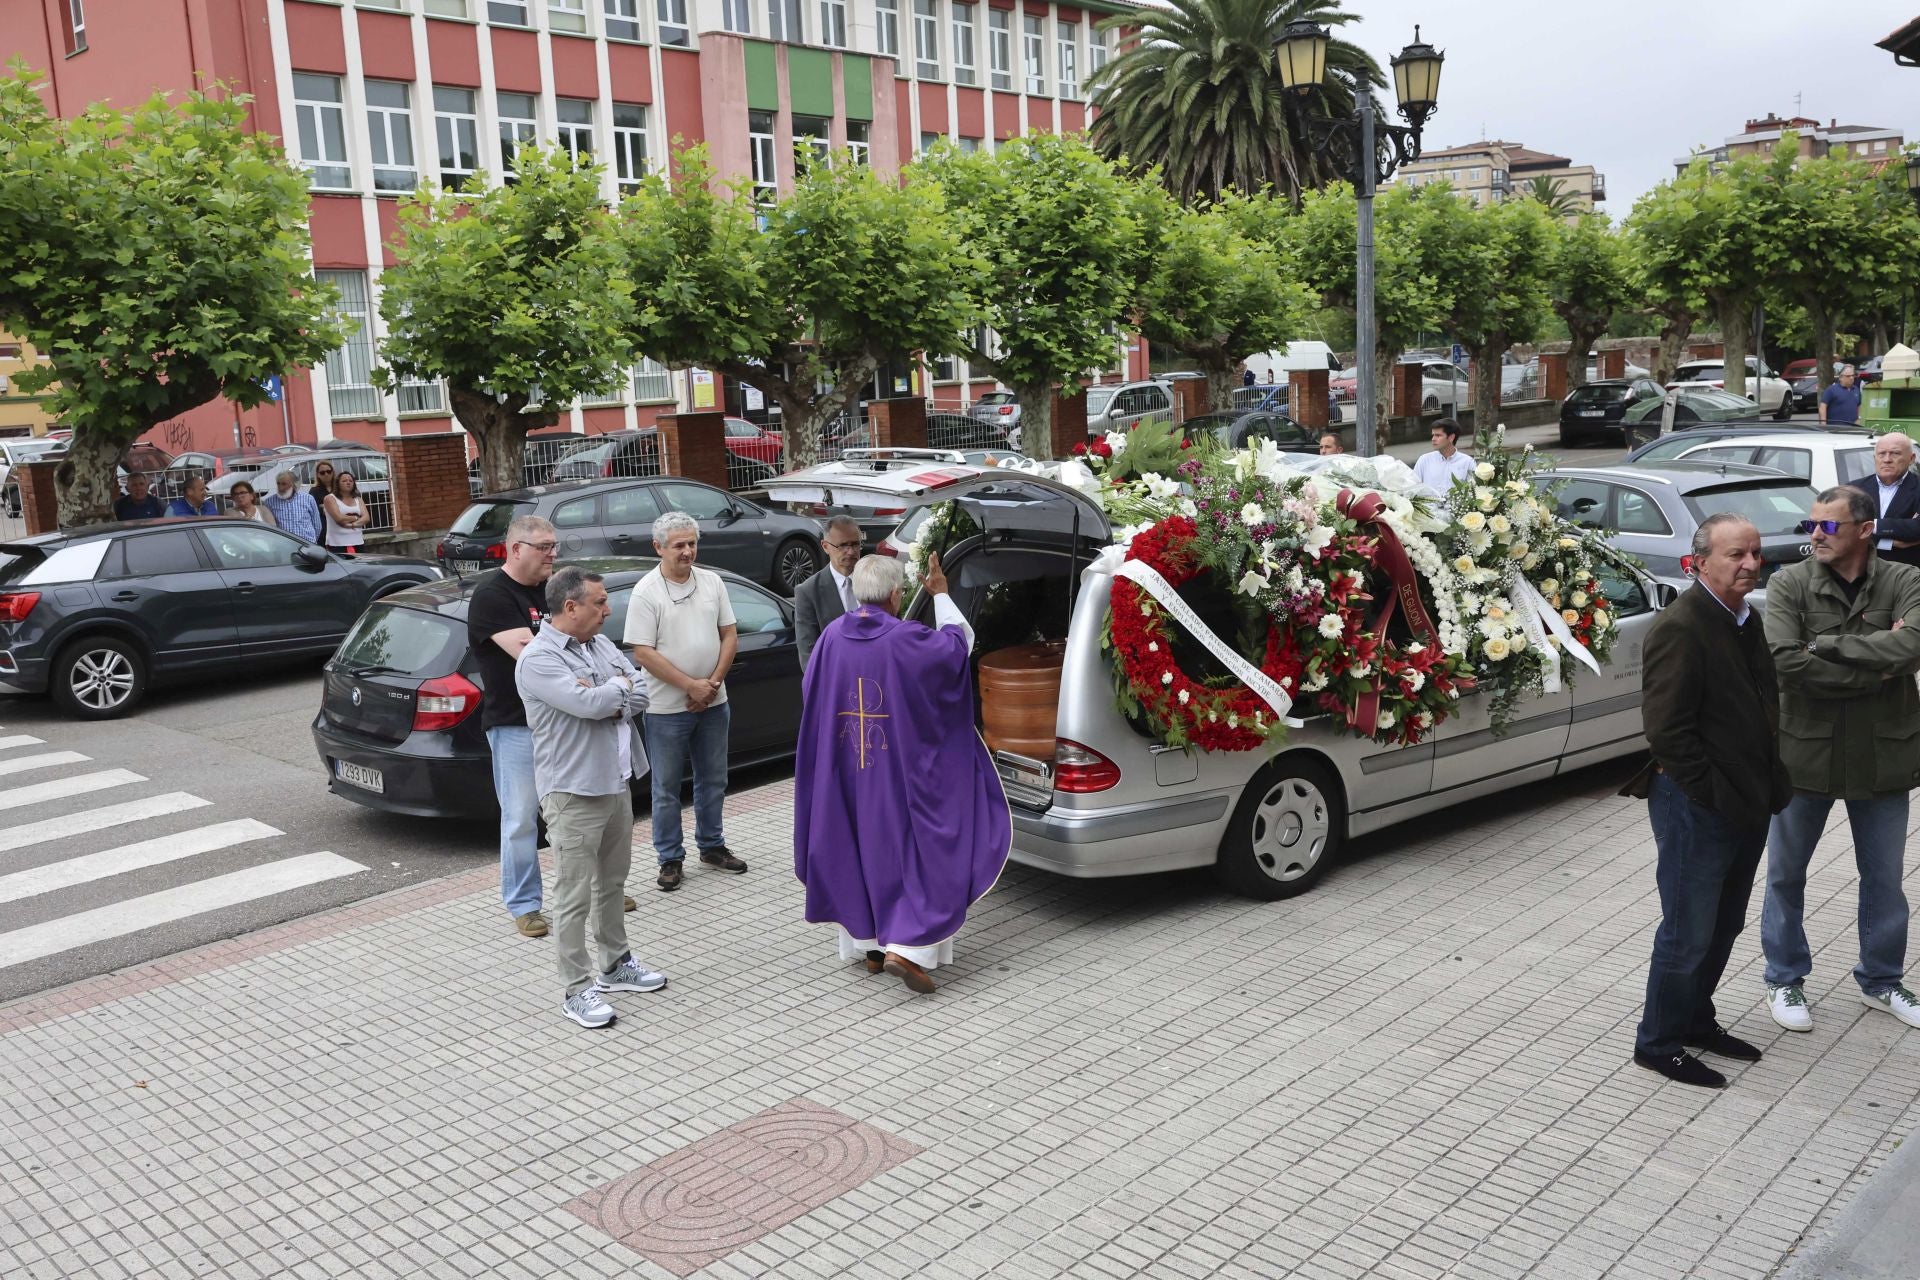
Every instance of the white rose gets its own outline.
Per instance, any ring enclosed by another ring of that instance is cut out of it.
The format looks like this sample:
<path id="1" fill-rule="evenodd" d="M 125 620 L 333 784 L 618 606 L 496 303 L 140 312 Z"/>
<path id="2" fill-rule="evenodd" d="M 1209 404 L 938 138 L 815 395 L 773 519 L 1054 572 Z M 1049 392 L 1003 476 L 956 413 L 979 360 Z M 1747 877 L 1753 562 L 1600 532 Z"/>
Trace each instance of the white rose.
<path id="1" fill-rule="evenodd" d="M 1495 468 L 1489 462 L 1479 462 L 1473 472 L 1478 480 L 1485 481 L 1493 479 L 1495 475 Z"/>
<path id="2" fill-rule="evenodd" d="M 1524 560 L 1531 550 L 1526 542 L 1516 542 L 1509 550 L 1509 558 L 1516 560 Z"/>
<path id="3" fill-rule="evenodd" d="M 1494 637 L 1486 640 L 1484 647 L 1484 653 L 1491 661 L 1503 661 L 1510 655 L 1510 645 L 1506 639 L 1499 637 Z"/>
<path id="4" fill-rule="evenodd" d="M 1474 561 L 1471 556 L 1463 555 L 1455 559 L 1452 566 L 1456 572 L 1463 574 L 1470 573 L 1474 567 Z"/>
<path id="5" fill-rule="evenodd" d="M 1487 526 L 1495 535 L 1503 535 L 1509 533 L 1512 528 L 1512 524 L 1505 515 L 1497 514 L 1488 519 Z"/>
<path id="6" fill-rule="evenodd" d="M 1558 591 L 1559 584 L 1556 578 L 1549 578 L 1542 581 L 1539 585 L 1539 590 L 1545 595 L 1551 595 Z"/>
<path id="7" fill-rule="evenodd" d="M 1322 617 L 1317 625 L 1317 629 L 1322 636 L 1328 639 L 1339 639 L 1344 633 L 1344 621 L 1338 614 L 1330 613 Z"/>
<path id="8" fill-rule="evenodd" d="M 1245 525 L 1254 526 L 1263 523 L 1265 519 L 1265 514 L 1259 505 L 1250 502 L 1243 507 L 1240 513 L 1240 518 Z"/>
<path id="9" fill-rule="evenodd" d="M 1460 525 L 1469 532 L 1478 532 L 1486 527 L 1488 523 L 1487 517 L 1479 511 L 1470 511 L 1461 517 Z"/>
<path id="10" fill-rule="evenodd" d="M 1593 615 L 1593 627 L 1596 632 L 1607 629 L 1611 624 L 1610 616 L 1607 610 L 1601 609 L 1595 611 Z"/>
<path id="11" fill-rule="evenodd" d="M 1514 653 L 1519 653 L 1527 647 L 1527 641 L 1525 635 L 1518 633 L 1514 633 L 1509 638 L 1509 643 L 1511 648 Z"/>
<path id="12" fill-rule="evenodd" d="M 1164 672 L 1161 678 L 1161 682 L 1163 686 L 1170 686 L 1173 680 L 1173 674 L 1170 670 L 1169 672 Z"/>
<path id="13" fill-rule="evenodd" d="M 1576 608 L 1583 608 L 1589 603 L 1589 598 L 1586 592 L 1575 590 L 1571 596 L 1571 604 Z"/>
<path id="14" fill-rule="evenodd" d="M 1182 689 L 1177 695 L 1179 703 L 1183 706 L 1187 705 L 1190 700 L 1190 695 L 1189 691 Z"/>

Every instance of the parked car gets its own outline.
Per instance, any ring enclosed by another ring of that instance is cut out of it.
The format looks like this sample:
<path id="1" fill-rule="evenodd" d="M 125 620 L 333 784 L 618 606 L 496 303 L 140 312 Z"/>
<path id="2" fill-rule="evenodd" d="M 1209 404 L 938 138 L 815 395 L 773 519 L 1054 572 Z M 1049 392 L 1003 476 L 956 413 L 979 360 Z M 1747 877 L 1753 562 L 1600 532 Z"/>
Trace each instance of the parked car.
<path id="1" fill-rule="evenodd" d="M 283 460 L 270 450 L 246 448 L 214 451 L 192 451 L 176 455 L 166 471 L 169 488 L 176 492 L 183 490 L 186 480 L 192 475 L 197 474 L 210 482 L 226 474 L 254 476 L 264 469 Z"/>
<path id="2" fill-rule="evenodd" d="M 651 553 L 653 520 L 671 510 L 691 515 L 700 525 L 699 561 L 707 567 L 727 569 L 786 595 L 824 564 L 820 526 L 815 520 L 767 509 L 743 497 L 688 479 L 667 476 L 625 480 L 565 481 L 485 496 L 472 503 L 457 517 L 436 549 L 436 560 L 450 573 L 465 577 L 498 565 L 507 555 L 503 538 L 512 519 L 535 514 L 555 523 L 562 559 Z"/>
<path id="3" fill-rule="evenodd" d="M 1105 515 L 1087 495 L 1033 475 L 976 473 L 920 487 L 913 505 L 953 500 L 991 534 L 957 541 L 944 557 L 955 605 L 972 621 L 980 653 L 1039 637 L 1065 643 L 1052 747 L 1043 758 L 993 751 L 1012 811 L 1014 861 L 1075 877 L 1110 877 L 1207 866 L 1237 892 L 1270 900 L 1308 891 L 1336 860 L 1346 840 L 1462 802 L 1643 750 L 1640 704 L 1641 647 L 1665 592 L 1622 562 L 1609 561 L 1604 580 L 1621 632 L 1609 667 L 1518 706 L 1509 733 L 1493 735 L 1487 696 L 1470 693 L 1431 741 L 1410 748 L 1380 747 L 1313 713 L 1278 752 L 1168 752 L 1128 722 L 1114 701 L 1112 669 L 1102 645 L 1113 575 L 1096 558 L 1112 537 Z M 782 476 L 771 496 L 792 500 L 893 501 L 901 495 L 888 474 L 882 487 L 831 464 Z M 909 616 L 930 621 L 931 601 L 909 605 Z"/>
<path id="4" fill-rule="evenodd" d="M 1761 589 L 1750 598 L 1764 604 L 1764 585 L 1774 571 L 1808 557 L 1812 548 L 1796 527 L 1806 516 L 1818 491 L 1801 478 L 1746 464 L 1663 461 L 1656 464 L 1610 467 L 1563 467 L 1536 473 L 1536 482 L 1553 497 L 1559 515 L 1579 525 L 1611 531 L 1610 545 L 1638 558 L 1652 577 L 1682 590 L 1689 585 L 1692 572 L 1691 540 L 1696 526 L 1711 514 L 1733 511 L 1752 520 L 1762 537 Z"/>
<path id="5" fill-rule="evenodd" d="M 994 424 L 1011 438 L 1020 421 L 1021 408 L 1013 392 L 1007 391 L 994 391 L 983 395 L 966 409 L 966 415 L 978 421 Z"/>
<path id="6" fill-rule="evenodd" d="M 1818 491 L 1874 475 L 1873 436 L 1866 431 L 1836 430 L 1766 434 L 1696 442 L 1669 458 L 1681 462 L 1725 462 L 1745 464 L 1774 470 L 1799 478 Z"/>
<path id="7" fill-rule="evenodd" d="M 549 482 L 584 479 L 659 475 L 661 470 L 656 429 L 647 428 L 616 431 L 586 438 L 554 462 L 549 477 Z"/>
<path id="8" fill-rule="evenodd" d="M 1466 372 L 1458 368 L 1445 359 L 1409 358 L 1402 356 L 1399 365 L 1417 364 L 1421 366 L 1422 394 L 1421 413 L 1429 416 L 1445 412 L 1449 413 L 1470 408 L 1472 401 Z M 1330 377 L 1330 394 L 1336 404 L 1351 403 L 1356 397 L 1357 367 Z"/>
<path id="9" fill-rule="evenodd" d="M 547 483 L 557 460 L 577 447 L 584 439 L 581 434 L 566 430 L 548 430 L 531 433 L 524 438 L 519 486 L 524 487 Z M 479 497 L 485 488 L 477 455 L 469 460 L 468 469 L 470 496 Z"/>
<path id="10" fill-rule="evenodd" d="M 1234 388 L 1230 400 L 1235 410 L 1259 410 L 1290 416 L 1290 384 L 1256 384 Z M 1334 425 L 1341 422 L 1340 402 L 1333 392 L 1330 381 L 1328 396 L 1328 422 Z"/>
<path id="11" fill-rule="evenodd" d="M 967 415 L 936 412 L 926 414 L 925 425 L 928 449 L 946 452 L 971 450 L 1010 453 L 1018 453 L 1017 449 L 997 424 Z M 870 425 L 864 423 L 838 440 L 839 451 L 873 448 Z"/>
<path id="12" fill-rule="evenodd" d="M 1195 415 L 1181 424 L 1182 433 L 1189 439 L 1210 436 L 1227 448 L 1239 449 L 1256 439 L 1270 439 L 1282 452 L 1317 453 L 1319 432 L 1300 425 L 1283 413 L 1259 408 L 1243 408 Z"/>
<path id="13" fill-rule="evenodd" d="M 19 517 L 24 509 L 20 485 L 9 478 L 13 468 L 23 462 L 58 452 L 64 443 L 40 437 L 22 437 L 16 438 L 0 439 L 0 511 L 10 517 Z"/>
<path id="14" fill-rule="evenodd" d="M 776 472 L 784 467 L 784 439 L 781 433 L 765 429 L 745 419 L 729 416 L 724 419 L 725 445 L 729 452 L 737 456 L 754 460 L 774 468 Z"/>
<path id="15" fill-rule="evenodd" d="M 1559 418 L 1559 444 L 1569 447 L 1598 438 L 1610 438 L 1617 433 L 1624 438 L 1627 433 L 1624 424 L 1629 409 L 1645 402 L 1661 404 L 1665 397 L 1665 390 L 1650 378 L 1605 380 L 1589 383 L 1570 392 L 1562 403 Z"/>
<path id="16" fill-rule="evenodd" d="M 1883 379 L 1883 356 L 1875 355 L 1857 363 L 1856 368 L 1857 380 L 1862 383 L 1876 383 Z"/>
<path id="17" fill-rule="evenodd" d="M 1173 403 L 1172 393 L 1167 384 L 1157 381 L 1137 381 L 1094 385 L 1085 388 L 1087 429 L 1090 437 L 1114 431 L 1125 431 L 1150 414 L 1159 413 L 1171 414 Z"/>
<path id="18" fill-rule="evenodd" d="M 1755 357 L 1749 356 L 1746 363 L 1747 373 L 1742 386 L 1731 389 L 1755 401 L 1763 410 L 1783 420 L 1793 413 L 1792 389 L 1790 384 L 1777 376 Z M 1693 389 L 1701 386 L 1726 390 L 1726 372 L 1724 362 L 1719 360 L 1699 360 L 1679 364 L 1667 386 Z"/>
<path id="19" fill-rule="evenodd" d="M 1763 415 L 1755 402 L 1732 392 L 1702 388 L 1675 390 L 1677 397 L 1673 420 L 1675 431 L 1690 431 L 1701 424 L 1740 422 L 1759 423 Z M 1630 405 L 1623 416 L 1623 422 L 1629 427 L 1646 422 L 1655 431 L 1664 420 L 1664 390 L 1659 400 L 1638 401 Z"/>
<path id="20" fill-rule="evenodd" d="M 321 707 L 311 729 L 332 793 L 371 809 L 426 817 L 488 819 L 498 813 L 489 747 L 479 721 L 485 679 L 467 641 L 467 609 L 478 577 L 434 583 L 383 598 L 364 612 L 325 669 Z M 756 584 L 723 570 L 719 572 L 735 615 L 739 646 L 728 676 L 730 768 L 792 755 L 798 731 L 801 673 L 791 605 Z M 619 644 L 632 588 L 657 562 L 646 559 L 573 560 L 605 575 L 611 613 L 602 631 Z M 640 783 L 635 800 L 645 801 L 645 783 Z"/>
<path id="21" fill-rule="evenodd" d="M 344 559 L 273 528 L 242 520 L 210 519 L 191 522 L 143 521 L 83 528 L 0 544 L 0 684 L 30 693 L 49 692 L 60 709 L 82 719 L 107 719 L 129 713 L 156 684 L 203 678 L 252 675 L 264 665 L 331 653 L 371 600 L 439 578 L 442 571 L 423 560 L 373 554 Z"/>
<path id="22" fill-rule="evenodd" d="M 1801 435 L 1817 436 L 1825 433 L 1825 429 L 1816 424 L 1715 423 L 1692 426 L 1683 432 L 1676 432 L 1660 436 L 1631 450 L 1622 461 L 1628 465 L 1644 461 L 1654 463 L 1674 459 L 1703 442 L 1764 436 Z"/>

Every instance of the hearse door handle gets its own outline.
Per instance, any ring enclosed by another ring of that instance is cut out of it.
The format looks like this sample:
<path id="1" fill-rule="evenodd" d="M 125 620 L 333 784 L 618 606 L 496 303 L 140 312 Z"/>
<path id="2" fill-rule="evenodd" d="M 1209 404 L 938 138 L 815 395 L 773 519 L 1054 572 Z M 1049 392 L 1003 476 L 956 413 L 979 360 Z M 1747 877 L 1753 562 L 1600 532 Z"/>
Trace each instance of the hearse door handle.
<path id="1" fill-rule="evenodd" d="M 123 591 L 113 594 L 111 599 L 116 602 L 132 602 L 136 601 L 140 598 L 138 593 L 133 591 Z"/>

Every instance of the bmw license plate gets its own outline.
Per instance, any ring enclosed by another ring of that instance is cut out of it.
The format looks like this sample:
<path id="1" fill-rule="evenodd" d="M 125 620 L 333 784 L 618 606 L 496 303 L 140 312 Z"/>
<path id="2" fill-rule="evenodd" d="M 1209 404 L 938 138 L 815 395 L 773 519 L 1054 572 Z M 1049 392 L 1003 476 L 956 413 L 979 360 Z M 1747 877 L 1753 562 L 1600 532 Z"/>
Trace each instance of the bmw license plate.
<path id="1" fill-rule="evenodd" d="M 482 567 L 481 562 L 476 560 L 455 560 L 453 564 L 455 572 L 462 576 L 480 573 Z"/>
<path id="2" fill-rule="evenodd" d="M 384 794 L 384 779 L 381 771 L 342 760 L 335 760 L 336 776 L 342 781 L 361 789 L 376 794 Z"/>
<path id="3" fill-rule="evenodd" d="M 1594 410 L 1590 409 L 1577 411 L 1578 416 L 1585 418 L 1596 418 L 1604 416 L 1604 410 Z"/>

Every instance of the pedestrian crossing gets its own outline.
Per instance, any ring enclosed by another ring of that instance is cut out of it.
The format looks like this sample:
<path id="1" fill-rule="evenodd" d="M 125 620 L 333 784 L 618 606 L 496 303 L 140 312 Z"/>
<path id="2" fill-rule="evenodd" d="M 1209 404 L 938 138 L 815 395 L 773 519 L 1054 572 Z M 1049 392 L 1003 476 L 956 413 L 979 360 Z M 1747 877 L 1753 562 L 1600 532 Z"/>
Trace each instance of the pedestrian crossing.
<path id="1" fill-rule="evenodd" d="M 140 830 L 194 822 L 213 802 L 185 791 L 135 794 L 150 779 L 129 769 L 100 767 L 89 755 L 0 727 L 0 907 L 0 972 L 165 925 L 177 924 L 289 892 L 369 872 L 366 866 L 330 851 L 306 852 L 285 832 L 257 819 L 207 813 L 204 823 L 156 835 Z M 43 817 L 32 810 L 43 807 L 54 811 Z"/>

